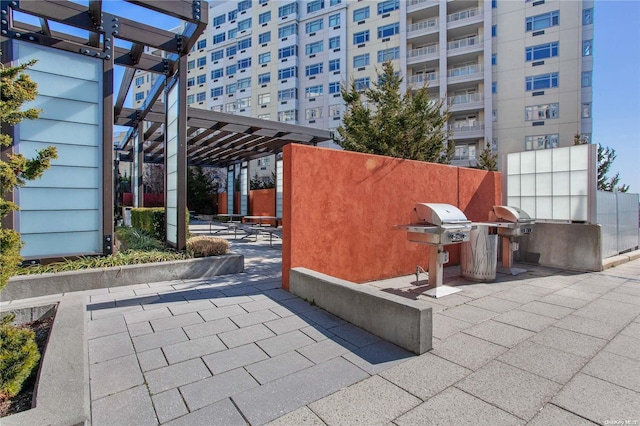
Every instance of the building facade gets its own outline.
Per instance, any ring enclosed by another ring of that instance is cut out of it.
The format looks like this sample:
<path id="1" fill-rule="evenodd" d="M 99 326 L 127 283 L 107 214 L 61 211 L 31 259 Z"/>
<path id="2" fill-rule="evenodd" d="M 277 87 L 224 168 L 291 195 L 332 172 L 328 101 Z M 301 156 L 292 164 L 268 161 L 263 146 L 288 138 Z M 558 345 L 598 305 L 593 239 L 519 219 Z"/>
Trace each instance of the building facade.
<path id="1" fill-rule="evenodd" d="M 195 107 L 331 130 L 337 129 L 345 110 L 340 93 L 341 85 L 352 81 L 363 90 L 375 82 L 383 61 L 390 60 L 404 77 L 403 91 L 426 85 L 432 97 L 446 98 L 450 111 L 449 125 L 456 148 L 454 164 L 464 166 L 474 165 L 487 140 L 503 159 L 508 153 L 572 145 L 576 133 L 590 141 L 592 123 L 593 1 L 529 0 L 413 0 L 355 1 L 333 0 L 266 0 L 218 1 L 209 1 L 209 25 L 188 57 L 188 104 Z M 134 105 L 142 104 L 153 79 L 138 74 L 134 90 Z"/>

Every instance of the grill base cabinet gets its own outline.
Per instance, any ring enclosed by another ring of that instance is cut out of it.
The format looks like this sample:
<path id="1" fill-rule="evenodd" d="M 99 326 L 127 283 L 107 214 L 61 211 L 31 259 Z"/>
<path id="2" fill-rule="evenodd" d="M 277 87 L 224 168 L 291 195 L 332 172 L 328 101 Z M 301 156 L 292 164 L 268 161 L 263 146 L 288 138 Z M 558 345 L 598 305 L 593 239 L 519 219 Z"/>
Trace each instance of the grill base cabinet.
<path id="1" fill-rule="evenodd" d="M 534 221 L 527 213 L 517 207 L 507 206 L 494 206 L 492 211 L 489 214 L 489 220 L 494 221 L 494 225 L 497 229 L 498 236 L 500 236 L 502 241 L 502 271 L 514 275 L 526 272 L 526 269 L 518 268 L 513 268 L 513 253 L 518 250 L 519 246 L 516 238 L 522 235 L 529 234 L 532 232 Z"/>

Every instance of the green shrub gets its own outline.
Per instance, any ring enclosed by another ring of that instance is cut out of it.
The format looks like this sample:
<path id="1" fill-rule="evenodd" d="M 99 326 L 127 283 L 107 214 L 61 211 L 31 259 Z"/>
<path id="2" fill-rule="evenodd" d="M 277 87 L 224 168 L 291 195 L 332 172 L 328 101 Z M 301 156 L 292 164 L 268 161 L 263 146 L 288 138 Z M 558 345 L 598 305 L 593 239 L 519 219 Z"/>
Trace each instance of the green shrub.
<path id="1" fill-rule="evenodd" d="M 147 233 L 137 228 L 131 227 L 120 227 L 116 229 L 116 235 L 121 244 L 121 251 L 132 250 L 144 250 L 148 251 L 153 250 L 162 250 L 164 247 L 162 243 Z"/>
<path id="2" fill-rule="evenodd" d="M 15 315 L 6 315 L 0 322 L 0 392 L 11 397 L 16 395 L 21 389 L 24 381 L 28 378 L 40 359 L 40 355 L 35 340 L 35 334 L 32 330 L 13 326 L 11 322 L 15 319 Z"/>
<path id="3" fill-rule="evenodd" d="M 194 257 L 199 257 L 223 255 L 228 253 L 230 245 L 228 241 L 222 238 L 206 236 L 196 236 L 198 237 L 193 237 L 187 240 L 187 250 L 190 255 Z"/>
<path id="4" fill-rule="evenodd" d="M 164 241 L 166 238 L 165 208 L 135 208 L 131 210 L 131 223 L 132 227 L 137 228 L 149 234 L 160 241 Z"/>
<path id="5" fill-rule="evenodd" d="M 12 230 L 0 228 L 0 290 L 2 290 L 6 285 L 11 277 L 17 273 L 22 258 L 20 255 L 20 250 L 22 246 L 19 234 Z"/>

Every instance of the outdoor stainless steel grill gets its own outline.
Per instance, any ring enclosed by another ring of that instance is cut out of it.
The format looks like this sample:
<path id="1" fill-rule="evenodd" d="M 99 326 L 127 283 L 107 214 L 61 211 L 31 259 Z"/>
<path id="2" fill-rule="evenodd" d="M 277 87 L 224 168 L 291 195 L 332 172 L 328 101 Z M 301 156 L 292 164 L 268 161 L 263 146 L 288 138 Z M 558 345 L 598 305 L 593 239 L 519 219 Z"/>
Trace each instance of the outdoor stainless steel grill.
<path id="1" fill-rule="evenodd" d="M 429 245 L 429 264 L 428 269 L 430 289 L 425 294 L 435 298 L 442 297 L 461 290 L 443 285 L 443 264 L 449 260 L 448 252 L 444 250 L 444 246 L 461 243 L 469 240 L 469 234 L 471 230 L 471 223 L 460 209 L 450 204 L 428 203 L 416 203 L 414 210 L 419 220 L 419 224 L 402 225 L 401 227 L 406 230 L 409 241 Z"/>
<path id="2" fill-rule="evenodd" d="M 513 268 L 513 252 L 519 249 L 519 245 L 516 238 L 522 235 L 530 234 L 533 229 L 534 220 L 525 212 L 517 207 L 497 205 L 493 207 L 493 210 L 489 212 L 489 220 L 494 223 L 497 228 L 498 235 L 502 237 L 502 264 L 503 268 L 508 268 L 513 275 L 526 271 L 521 269 Z"/>

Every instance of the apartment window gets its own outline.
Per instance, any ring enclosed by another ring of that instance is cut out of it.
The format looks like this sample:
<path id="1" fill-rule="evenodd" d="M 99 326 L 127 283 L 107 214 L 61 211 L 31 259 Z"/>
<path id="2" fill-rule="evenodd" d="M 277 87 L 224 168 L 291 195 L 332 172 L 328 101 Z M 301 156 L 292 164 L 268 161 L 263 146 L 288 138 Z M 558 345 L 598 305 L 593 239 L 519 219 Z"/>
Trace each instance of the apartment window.
<path id="1" fill-rule="evenodd" d="M 240 79 L 237 81 L 237 85 L 238 89 L 245 89 L 250 87 L 251 85 L 251 79 L 249 76 L 248 78 Z"/>
<path id="2" fill-rule="evenodd" d="M 225 41 L 225 33 L 218 33 L 220 34 L 215 34 L 213 37 L 213 44 L 217 44 Z"/>
<path id="3" fill-rule="evenodd" d="M 227 32 L 229 40 L 234 39 L 236 38 L 238 30 L 238 28 L 235 28 L 231 29 Z"/>
<path id="4" fill-rule="evenodd" d="M 246 98 L 241 98 L 237 100 L 237 104 L 238 108 L 242 109 L 245 108 L 249 108 L 251 105 L 251 98 L 249 97 L 244 97 Z"/>
<path id="5" fill-rule="evenodd" d="M 297 45 L 294 45 L 279 49 L 278 53 L 278 57 L 279 59 L 283 59 L 292 56 L 296 56 L 297 54 Z"/>
<path id="6" fill-rule="evenodd" d="M 588 25 L 593 23 L 593 8 L 583 9 L 583 13 L 582 24 L 584 25 Z"/>
<path id="7" fill-rule="evenodd" d="M 399 23 L 397 22 L 395 23 L 382 26 L 377 28 L 377 34 L 378 38 L 380 38 L 389 37 L 394 35 L 399 34 Z"/>
<path id="8" fill-rule="evenodd" d="M 377 55 L 378 63 L 380 63 L 393 60 L 400 59 L 400 48 L 398 47 L 393 47 L 395 48 L 391 48 L 383 50 L 377 52 Z"/>
<path id="9" fill-rule="evenodd" d="M 223 59 L 224 55 L 224 53 L 223 49 L 222 49 L 215 51 L 211 52 L 211 62 Z"/>
<path id="10" fill-rule="evenodd" d="M 278 71 L 278 79 L 281 80 L 289 78 L 297 77 L 297 67 L 291 67 L 283 69 L 282 69 Z"/>
<path id="11" fill-rule="evenodd" d="M 526 18 L 525 23 L 526 31 L 534 31 L 543 29 L 559 25 L 559 10 L 551 12 Z"/>
<path id="12" fill-rule="evenodd" d="M 329 117 L 340 117 L 341 107 L 341 105 L 337 104 L 333 104 L 335 105 L 329 105 L 329 111 L 328 109 L 329 115 Z"/>
<path id="13" fill-rule="evenodd" d="M 340 36 L 337 36 L 329 38 L 329 49 L 336 49 L 340 48 Z"/>
<path id="14" fill-rule="evenodd" d="M 278 101 L 284 101 L 294 99 L 298 98 L 297 97 L 297 89 L 295 88 L 292 88 L 288 89 L 278 90 Z"/>
<path id="15" fill-rule="evenodd" d="M 191 104 L 194 103 L 195 97 L 194 95 L 188 95 L 187 98 L 187 104 Z"/>
<path id="16" fill-rule="evenodd" d="M 550 88 L 557 88 L 559 81 L 559 73 L 549 73 L 551 74 L 546 74 L 535 76 L 526 77 L 525 80 L 526 91 L 539 90 Z"/>
<path id="17" fill-rule="evenodd" d="M 311 76 L 321 74 L 323 71 L 323 65 L 322 63 L 319 63 L 315 64 L 309 65 L 305 67 L 305 76 Z"/>
<path id="18" fill-rule="evenodd" d="M 237 66 L 238 70 L 246 69 L 247 68 L 251 66 L 252 60 L 251 62 L 251 57 L 247 58 L 246 58 L 239 60 L 238 61 Z"/>
<path id="19" fill-rule="evenodd" d="M 591 103 L 582 103 L 582 107 L 581 112 L 582 110 L 581 117 L 584 118 L 591 118 Z"/>
<path id="20" fill-rule="evenodd" d="M 354 81 L 356 89 L 357 91 L 368 89 L 370 85 L 370 79 L 371 78 L 367 77 L 365 78 L 355 79 Z"/>
<path id="21" fill-rule="evenodd" d="M 251 0 L 243 0 L 238 3 L 238 11 L 243 11 L 248 9 L 251 8 L 252 4 L 251 5 Z"/>
<path id="22" fill-rule="evenodd" d="M 226 52 L 227 57 L 234 56 L 237 52 L 237 46 L 235 43 L 233 46 L 227 47 Z"/>
<path id="23" fill-rule="evenodd" d="M 311 21 L 305 24 L 305 29 L 307 34 L 321 30 L 322 30 L 323 26 L 323 19 L 316 19 L 318 20 Z"/>
<path id="24" fill-rule="evenodd" d="M 377 7 L 378 15 L 381 15 L 399 9 L 400 5 L 400 1 L 398 0 L 389 0 L 378 3 Z"/>
<path id="25" fill-rule="evenodd" d="M 492 0 L 492 9 L 496 9 L 497 7 L 497 0 Z"/>
<path id="26" fill-rule="evenodd" d="M 195 78 L 193 77 L 187 79 L 187 87 L 193 87 L 195 84 Z"/>
<path id="27" fill-rule="evenodd" d="M 583 71 L 582 74 L 581 83 L 581 87 L 591 87 L 592 85 L 592 71 Z"/>
<path id="28" fill-rule="evenodd" d="M 323 117 L 322 116 L 322 109 L 321 107 L 318 107 L 314 108 L 309 108 L 305 110 L 305 119 L 309 120 L 319 118 Z"/>
<path id="29" fill-rule="evenodd" d="M 497 65 L 497 54 L 492 54 L 491 61 L 491 65 L 493 66 Z"/>
<path id="30" fill-rule="evenodd" d="M 283 27 L 279 28 L 278 33 L 278 37 L 281 38 L 287 37 L 291 35 L 296 35 L 297 33 L 298 27 L 297 23 L 293 23 L 295 24 L 290 24 Z"/>
<path id="31" fill-rule="evenodd" d="M 332 60 L 329 60 L 329 71 L 336 71 L 340 70 L 340 59 L 336 59 Z"/>
<path id="32" fill-rule="evenodd" d="M 492 37 L 496 37 L 497 35 L 497 25 L 492 25 L 491 30 L 491 35 Z"/>
<path id="33" fill-rule="evenodd" d="M 264 44 L 270 42 L 271 40 L 271 31 L 259 34 L 259 42 L 260 44 Z"/>
<path id="34" fill-rule="evenodd" d="M 266 105 L 270 103 L 270 93 L 267 93 L 263 94 L 259 94 L 258 97 L 258 104 L 261 105 Z"/>
<path id="35" fill-rule="evenodd" d="M 492 92 L 493 94 L 497 93 L 497 82 L 492 82 Z"/>
<path id="36" fill-rule="evenodd" d="M 493 110 L 492 111 L 492 122 L 496 122 L 498 121 L 497 114 L 498 116 L 497 111 L 496 109 L 495 109 Z"/>
<path id="37" fill-rule="evenodd" d="M 297 12 L 297 2 L 293 2 L 286 5 L 282 6 L 279 7 L 279 17 L 284 17 L 290 14 L 298 13 Z"/>
<path id="38" fill-rule="evenodd" d="M 340 14 L 332 14 L 334 15 L 330 15 L 328 19 L 328 23 L 329 27 L 334 27 L 340 25 Z"/>
<path id="39" fill-rule="evenodd" d="M 270 120 L 270 113 L 265 113 L 267 114 L 259 114 L 258 117 L 260 119 L 266 120 Z"/>
<path id="40" fill-rule="evenodd" d="M 268 3 L 268 0 L 259 0 L 259 3 L 260 5 Z"/>
<path id="41" fill-rule="evenodd" d="M 305 51 L 307 55 L 314 54 L 318 53 L 323 51 L 323 40 L 311 43 L 305 45 Z"/>
<path id="42" fill-rule="evenodd" d="M 369 36 L 369 30 L 365 30 L 367 31 L 357 32 L 359 33 L 354 33 L 353 38 L 353 44 L 361 44 L 369 41 L 370 37 Z"/>
<path id="43" fill-rule="evenodd" d="M 526 61 L 532 61 L 539 60 L 547 58 L 556 57 L 559 55 L 559 42 L 554 42 L 525 48 L 525 53 Z"/>
<path id="44" fill-rule="evenodd" d="M 228 20 L 231 21 L 235 20 L 237 17 L 237 10 L 233 10 L 229 12 L 228 13 Z"/>
<path id="45" fill-rule="evenodd" d="M 324 0 L 315 0 L 308 3 L 307 4 L 307 13 L 312 13 L 320 10 L 324 8 Z"/>
<path id="46" fill-rule="evenodd" d="M 550 104 L 545 104 L 529 106 L 525 107 L 525 121 L 533 121 L 551 119 L 555 119 L 559 118 L 559 103 L 552 103 Z"/>
<path id="47" fill-rule="evenodd" d="M 213 26 L 218 26 L 226 22 L 226 15 L 223 14 L 223 15 L 218 16 L 213 18 Z"/>
<path id="48" fill-rule="evenodd" d="M 330 0 L 330 6 L 333 6 L 341 3 L 343 1 L 341 0 Z"/>
<path id="49" fill-rule="evenodd" d="M 265 84 L 270 83 L 271 79 L 270 78 L 270 73 L 264 73 L 258 75 L 258 84 Z"/>
<path id="50" fill-rule="evenodd" d="M 226 67 L 226 72 L 227 76 L 234 75 L 237 71 L 237 64 L 233 64 Z"/>
<path id="51" fill-rule="evenodd" d="M 206 100 L 206 92 L 200 92 L 196 94 L 196 101 L 198 102 L 202 102 Z"/>
<path id="52" fill-rule="evenodd" d="M 227 103 L 225 106 L 225 111 L 229 113 L 232 113 L 236 111 L 237 109 L 237 103 L 235 102 L 230 102 L 232 103 Z"/>
<path id="53" fill-rule="evenodd" d="M 584 143 L 590 144 L 591 142 L 591 134 L 589 133 L 583 133 L 585 134 L 581 134 L 581 140 L 585 142 Z"/>
<path id="54" fill-rule="evenodd" d="M 306 88 L 305 91 L 305 97 L 308 98 L 314 98 L 323 94 L 323 85 L 317 85 L 315 86 L 311 86 Z"/>
<path id="55" fill-rule="evenodd" d="M 271 52 L 264 52 L 266 53 L 259 54 L 258 57 L 259 62 L 257 63 L 262 64 L 267 63 L 271 61 Z"/>
<path id="56" fill-rule="evenodd" d="M 593 40 L 584 40 L 582 44 L 582 56 L 591 56 L 592 54 L 592 46 Z"/>
<path id="57" fill-rule="evenodd" d="M 369 6 L 367 6 L 353 11 L 353 21 L 356 22 L 364 20 L 370 17 L 370 10 Z"/>
<path id="58" fill-rule="evenodd" d="M 549 149 L 555 148 L 559 147 L 559 134 L 552 134 L 548 135 L 525 136 L 525 150 L 528 151 L 532 150 Z"/>
<path id="59" fill-rule="evenodd" d="M 341 82 L 333 82 L 329 83 L 329 94 L 340 93 L 340 88 L 341 90 L 340 83 Z"/>
<path id="60" fill-rule="evenodd" d="M 237 45 L 237 49 L 240 50 L 242 50 L 250 48 L 252 44 L 251 38 L 244 38 L 246 39 L 239 40 Z"/>
<path id="61" fill-rule="evenodd" d="M 291 121 L 295 121 L 297 118 L 297 110 L 287 110 L 289 111 L 284 111 L 278 112 L 278 121 L 282 122 Z"/>
<path id="62" fill-rule="evenodd" d="M 194 69 L 195 67 L 195 60 L 190 60 L 192 61 L 188 61 L 187 65 L 187 69 L 190 70 Z"/>
<path id="63" fill-rule="evenodd" d="M 261 13 L 259 16 L 259 24 L 263 24 L 268 22 L 271 21 L 271 11 L 267 11 L 269 12 Z"/>
<path id="64" fill-rule="evenodd" d="M 358 55 L 354 56 L 353 60 L 353 64 L 354 68 L 363 67 L 369 65 L 369 54 L 364 54 L 362 55 Z"/>
<path id="65" fill-rule="evenodd" d="M 144 82 L 145 77 L 143 76 L 139 77 L 136 77 L 135 81 L 135 85 L 138 86 L 139 86 L 145 83 Z"/>
<path id="66" fill-rule="evenodd" d="M 250 18 L 243 20 L 238 22 L 238 31 L 241 31 L 250 29 L 252 25 L 251 24 L 252 19 Z"/>
<path id="67" fill-rule="evenodd" d="M 202 39 L 204 40 L 198 40 L 197 45 L 197 49 L 204 49 L 206 46 L 206 39 Z"/>
<path id="68" fill-rule="evenodd" d="M 202 67 L 206 65 L 206 56 L 204 57 L 198 58 L 196 62 L 198 67 Z"/>
<path id="69" fill-rule="evenodd" d="M 223 95 L 223 87 L 221 86 L 213 88 L 212 88 L 210 92 L 211 97 L 218 97 Z"/>
<path id="70" fill-rule="evenodd" d="M 236 92 L 237 90 L 237 83 L 233 83 L 226 85 L 226 90 L 225 90 L 227 94 L 232 94 Z"/>
<path id="71" fill-rule="evenodd" d="M 197 76 L 196 80 L 197 84 L 202 84 L 206 83 L 206 75 L 204 74 L 202 75 Z"/>
<path id="72" fill-rule="evenodd" d="M 145 93 L 143 92 L 139 92 L 135 94 L 135 100 L 138 101 L 142 101 L 144 99 L 145 95 Z"/>

